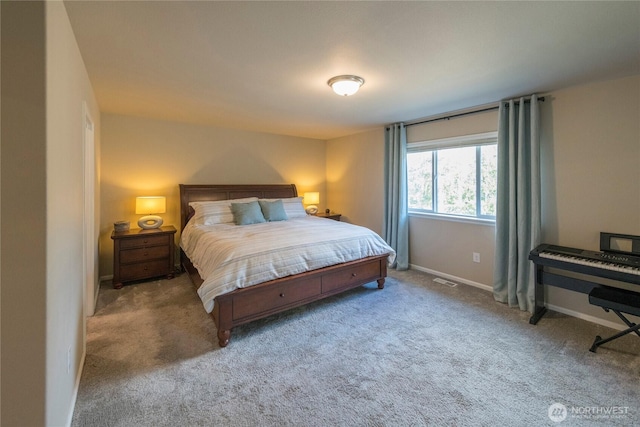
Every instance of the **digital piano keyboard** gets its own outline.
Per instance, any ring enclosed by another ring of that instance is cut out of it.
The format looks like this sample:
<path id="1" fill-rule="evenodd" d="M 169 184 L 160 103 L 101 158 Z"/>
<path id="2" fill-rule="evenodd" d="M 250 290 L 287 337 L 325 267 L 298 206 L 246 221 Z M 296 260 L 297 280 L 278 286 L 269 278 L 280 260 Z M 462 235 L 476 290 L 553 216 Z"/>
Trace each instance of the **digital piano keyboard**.
<path id="1" fill-rule="evenodd" d="M 625 253 L 624 251 L 608 250 L 598 252 L 587 250 L 547 244 L 541 244 L 529 253 L 529 258 L 536 266 L 535 293 L 535 310 L 530 320 L 530 324 L 536 324 L 546 311 L 544 304 L 544 285 L 554 286 L 582 293 L 588 294 L 596 287 L 605 286 L 600 283 L 580 278 L 573 274 L 567 275 L 566 272 L 575 273 L 638 285 L 640 285 L 640 256 L 635 253 L 637 247 L 635 238 L 640 242 L 640 237 L 634 236 L 626 236 L 634 238 L 633 253 Z M 607 236 L 611 233 L 600 233 Z M 636 292 L 640 293 L 640 286 Z M 601 248 L 605 244 L 601 243 Z"/>
<path id="2" fill-rule="evenodd" d="M 640 257 L 606 252 L 600 252 L 550 245 L 540 245 L 532 254 L 536 254 L 540 257 L 569 263 L 576 264 L 636 275 L 640 275 Z"/>

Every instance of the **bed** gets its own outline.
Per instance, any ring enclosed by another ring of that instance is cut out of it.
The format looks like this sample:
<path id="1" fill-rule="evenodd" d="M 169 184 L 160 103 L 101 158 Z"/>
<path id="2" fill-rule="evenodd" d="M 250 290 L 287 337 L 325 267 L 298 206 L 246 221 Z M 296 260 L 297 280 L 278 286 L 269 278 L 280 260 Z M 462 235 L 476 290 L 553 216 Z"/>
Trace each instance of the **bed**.
<path id="1" fill-rule="evenodd" d="M 212 254 L 217 251 L 209 250 L 199 240 L 220 238 L 218 228 L 234 229 L 238 232 L 265 230 L 272 224 L 279 227 L 290 226 L 304 227 L 311 223 L 324 227 L 346 227 L 339 232 L 347 237 L 353 230 L 345 228 L 364 229 L 343 223 L 336 224 L 333 220 L 305 216 L 285 221 L 234 227 L 230 224 L 217 224 L 210 226 L 193 226 L 196 222 L 194 206 L 205 204 L 201 202 L 220 202 L 230 200 L 291 200 L 298 196 L 295 184 L 269 185 L 194 185 L 180 184 L 181 243 L 180 256 L 183 269 L 188 273 L 202 300 L 205 308 L 212 316 L 216 326 L 219 345 L 225 347 L 229 344 L 232 328 L 253 321 L 318 300 L 322 299 L 371 282 L 377 282 L 378 289 L 383 289 L 387 272 L 387 262 L 396 255 L 376 234 L 366 230 L 381 241 L 381 247 L 366 251 L 376 253 L 320 267 L 312 266 L 310 270 L 298 272 L 255 283 L 246 283 L 247 287 L 227 288 L 228 277 L 218 278 L 219 270 L 208 265 L 210 261 L 204 259 L 202 253 Z M 202 229 L 209 232 L 200 237 L 191 229 Z M 277 262 L 271 266 L 276 275 L 280 274 Z M 247 277 L 241 277 L 236 280 L 243 286 Z M 203 246 L 198 252 L 193 249 L 199 245 Z M 281 258 L 290 259 L 291 252 Z M 188 252 L 194 259 L 190 259 Z"/>

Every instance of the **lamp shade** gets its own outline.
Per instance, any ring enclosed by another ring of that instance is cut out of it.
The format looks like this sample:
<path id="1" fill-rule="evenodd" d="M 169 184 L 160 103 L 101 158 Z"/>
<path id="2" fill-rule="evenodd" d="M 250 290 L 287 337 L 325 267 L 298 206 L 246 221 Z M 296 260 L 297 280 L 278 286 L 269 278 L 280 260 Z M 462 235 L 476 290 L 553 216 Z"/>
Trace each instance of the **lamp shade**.
<path id="1" fill-rule="evenodd" d="M 319 202 L 319 192 L 305 192 L 303 196 L 303 203 L 307 205 L 312 204 L 318 204 Z"/>
<path id="2" fill-rule="evenodd" d="M 166 212 L 166 197 L 162 196 L 146 196 L 142 197 L 136 197 L 136 203 L 135 214 L 157 214 Z"/>

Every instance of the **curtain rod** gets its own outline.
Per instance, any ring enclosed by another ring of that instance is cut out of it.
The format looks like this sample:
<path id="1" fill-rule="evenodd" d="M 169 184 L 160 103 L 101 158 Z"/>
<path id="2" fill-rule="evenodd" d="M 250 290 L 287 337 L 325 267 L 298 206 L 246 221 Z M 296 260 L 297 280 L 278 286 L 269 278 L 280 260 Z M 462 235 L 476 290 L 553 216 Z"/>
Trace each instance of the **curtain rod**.
<path id="1" fill-rule="evenodd" d="M 445 120 L 449 120 L 453 118 L 456 118 L 473 114 L 496 110 L 500 107 L 497 104 L 496 106 L 484 108 L 482 109 L 465 112 L 437 118 L 425 120 L 407 124 L 404 126 L 406 127 L 438 121 Z M 544 96 L 537 99 L 542 102 L 546 101 Z M 525 103 L 530 102 L 530 99 L 525 99 Z M 516 103 L 520 103 L 517 100 Z M 387 126 L 386 129 L 390 129 Z M 505 102 L 504 100 L 500 102 Z"/>

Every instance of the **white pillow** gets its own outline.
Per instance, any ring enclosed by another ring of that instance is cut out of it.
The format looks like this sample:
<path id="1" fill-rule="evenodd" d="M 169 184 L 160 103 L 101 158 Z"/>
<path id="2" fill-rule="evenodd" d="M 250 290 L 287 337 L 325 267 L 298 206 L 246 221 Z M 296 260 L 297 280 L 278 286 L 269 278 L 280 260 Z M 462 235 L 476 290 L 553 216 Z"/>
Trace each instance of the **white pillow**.
<path id="1" fill-rule="evenodd" d="M 194 209 L 195 213 L 190 222 L 196 225 L 211 225 L 225 223 L 234 223 L 234 219 L 231 207 L 231 203 L 247 203 L 257 201 L 258 197 L 252 197 L 248 198 L 214 201 L 206 201 L 190 202 L 189 205 Z"/>
<path id="2" fill-rule="evenodd" d="M 304 207 L 302 203 L 304 197 L 292 197 L 294 198 L 274 199 L 260 199 L 270 202 L 278 200 L 282 200 L 284 209 L 286 214 L 288 218 L 307 217 Z"/>

